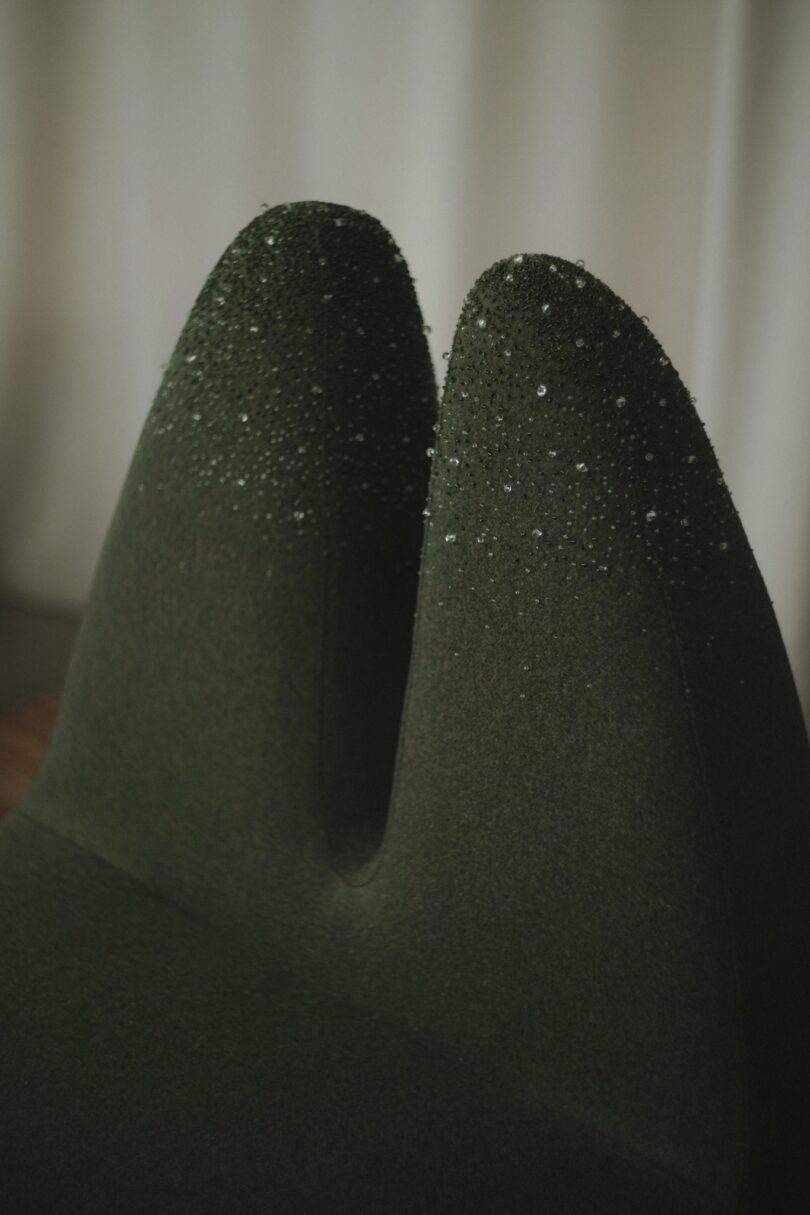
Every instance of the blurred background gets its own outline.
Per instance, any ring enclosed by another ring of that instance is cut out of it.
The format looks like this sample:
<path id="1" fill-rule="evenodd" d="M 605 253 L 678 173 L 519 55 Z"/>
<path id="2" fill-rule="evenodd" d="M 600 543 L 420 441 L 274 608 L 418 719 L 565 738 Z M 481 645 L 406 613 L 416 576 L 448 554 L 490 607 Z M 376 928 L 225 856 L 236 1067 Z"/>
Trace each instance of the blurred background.
<path id="1" fill-rule="evenodd" d="M 810 339 L 810 0 L 0 0 L 0 695 L 6 705 L 57 690 L 102 540 L 161 371 L 203 280 L 235 233 L 265 204 L 316 198 L 361 207 L 381 219 L 400 245 L 414 275 L 439 370 L 465 294 L 492 260 L 524 250 L 581 259 L 649 321 L 691 392 L 708 430 L 773 599 L 805 708 L 810 711 Z"/>

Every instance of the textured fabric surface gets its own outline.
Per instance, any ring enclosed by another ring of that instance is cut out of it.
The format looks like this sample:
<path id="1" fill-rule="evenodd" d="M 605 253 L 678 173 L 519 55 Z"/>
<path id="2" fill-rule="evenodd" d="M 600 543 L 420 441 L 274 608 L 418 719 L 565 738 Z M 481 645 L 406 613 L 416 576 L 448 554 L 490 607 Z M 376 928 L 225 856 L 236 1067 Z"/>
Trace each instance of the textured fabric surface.
<path id="1" fill-rule="evenodd" d="M 4 981 L 2 997 L 4 1106 L 12 1118 L 5 1140 L 0 1191 L 9 1212 L 229 1212 L 458 1211 L 535 1210 L 678 1213 L 718 1209 L 626 1148 L 538 1103 L 515 1100 L 469 1055 L 453 1044 L 415 1037 L 368 1005 L 353 1003 L 299 957 L 293 968 L 265 948 L 250 947 L 171 905 L 97 858 L 19 818 L 0 837 L 4 882 L 3 910 L 20 925 L 3 947 L 12 982 Z"/>
<path id="2" fill-rule="evenodd" d="M 0 829 L 0 913 L 8 930 L 2 948 L 0 1086 L 11 1098 L 14 1139 L 0 1178 L 10 1210 L 320 1211 L 797 1212 L 810 1201 L 804 1150 L 810 1128 L 807 1025 L 810 757 L 794 686 L 767 593 L 690 395 L 646 324 L 580 265 L 528 254 L 495 263 L 470 290 L 460 317 L 438 414 L 421 318 L 406 267 L 388 234 L 366 214 L 314 202 L 270 210 L 242 231 L 207 281 L 184 329 L 138 446 L 98 568 L 51 747 L 31 792 Z"/>

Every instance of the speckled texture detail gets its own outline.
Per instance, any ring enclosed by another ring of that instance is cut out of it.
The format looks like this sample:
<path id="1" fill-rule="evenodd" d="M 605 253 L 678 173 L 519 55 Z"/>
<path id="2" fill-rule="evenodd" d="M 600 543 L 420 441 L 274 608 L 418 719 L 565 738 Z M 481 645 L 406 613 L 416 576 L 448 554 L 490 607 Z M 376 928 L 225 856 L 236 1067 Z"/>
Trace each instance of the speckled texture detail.
<path id="1" fill-rule="evenodd" d="M 16 1094 L 21 1151 L 0 1179 L 17 1199 L 35 1172 L 35 1211 L 420 1211 L 793 1215 L 809 1206 L 810 1075 L 807 1049 L 810 757 L 795 689 L 769 598 L 693 401 L 647 324 L 580 263 L 526 253 L 497 262 L 476 281 L 462 307 L 439 406 L 413 283 L 391 237 L 365 213 L 306 202 L 261 214 L 226 251 L 193 308 L 144 429 L 99 564 L 49 757 L 24 804 L 0 828 L 0 905 L 7 925 L 0 996 L 0 1090 Z M 43 1113 L 46 1075 L 54 1109 Z"/>
<path id="2" fill-rule="evenodd" d="M 446 406 L 429 511 L 431 527 L 440 527 L 446 543 L 479 545 L 485 561 L 502 549 L 537 572 L 558 564 L 576 584 L 587 575 L 644 577 L 648 565 L 672 585 L 694 584 L 697 576 L 723 577 L 715 564 L 729 549 L 738 519 L 696 412 L 669 360 L 644 323 L 616 296 L 579 266 L 551 257 L 519 255 L 496 264 L 482 276 L 462 309 L 444 391 Z M 464 490 L 480 502 L 477 516 L 464 503 L 463 535 L 453 506 Z"/>
<path id="3" fill-rule="evenodd" d="M 422 444 L 433 417 L 435 390 L 412 285 L 402 257 L 388 234 L 369 215 L 326 204 L 313 208 L 281 207 L 261 215 L 233 242 L 201 292 L 176 347 L 147 422 L 135 470 L 144 470 L 135 488 L 154 502 L 156 495 L 196 493 L 195 510 L 199 520 L 225 515 L 229 532 L 235 527 L 228 512 L 240 512 L 259 527 L 251 529 L 270 543 L 267 576 L 276 550 L 298 551 L 301 536 L 315 532 L 324 544 L 346 547 L 355 542 L 355 531 L 334 526 L 334 509 L 360 511 L 365 531 L 396 526 L 420 510 L 428 477 Z M 415 569 L 413 548 L 406 551 Z"/>

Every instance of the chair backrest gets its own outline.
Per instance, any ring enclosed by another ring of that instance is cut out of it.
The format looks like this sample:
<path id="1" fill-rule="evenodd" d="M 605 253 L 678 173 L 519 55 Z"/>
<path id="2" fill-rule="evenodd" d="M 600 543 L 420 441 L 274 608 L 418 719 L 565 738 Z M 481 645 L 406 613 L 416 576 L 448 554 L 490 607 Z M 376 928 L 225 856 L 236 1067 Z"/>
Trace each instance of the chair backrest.
<path id="1" fill-rule="evenodd" d="M 186 324 L 141 437 L 100 561 L 49 756 L 21 810 L 190 912 L 298 967 L 315 989 L 461 1062 L 519 1110 L 531 1110 L 569 1168 L 551 1211 L 574 1210 L 579 1152 L 599 1174 L 613 1154 L 669 1182 L 673 1208 L 795 1211 L 810 1128 L 807 1023 L 810 759 L 795 688 L 767 592 L 693 401 L 651 331 L 607 286 L 565 259 L 524 255 L 498 262 L 479 279 L 463 304 L 438 414 L 431 365 L 411 278 L 390 237 L 369 216 L 323 203 L 268 210 L 239 235 L 209 278 Z M 364 1058 L 355 1021 L 341 1040 L 345 1058 Z M 436 1062 L 436 1084 L 453 1089 L 454 1064 Z"/>

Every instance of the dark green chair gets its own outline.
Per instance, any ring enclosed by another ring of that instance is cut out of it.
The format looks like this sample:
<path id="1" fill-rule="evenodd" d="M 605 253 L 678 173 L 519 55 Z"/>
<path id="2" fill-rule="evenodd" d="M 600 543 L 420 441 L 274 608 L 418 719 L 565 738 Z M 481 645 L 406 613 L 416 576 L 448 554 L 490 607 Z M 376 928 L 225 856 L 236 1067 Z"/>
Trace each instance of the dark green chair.
<path id="1" fill-rule="evenodd" d="M 269 209 L 240 233 L 209 277 L 181 335 L 139 442 L 95 575 L 51 747 L 32 789 L 0 828 L 0 1091 L 5 1124 L 0 1155 L 2 1213 L 489 1212 L 801 1215 L 810 1209 L 808 986 L 810 756 L 794 684 L 766 589 L 691 398 L 650 330 L 612 291 L 577 264 L 532 254 L 499 261 L 480 277 L 463 304 L 440 406 L 413 284 L 392 239 L 368 214 L 317 202 Z"/>

